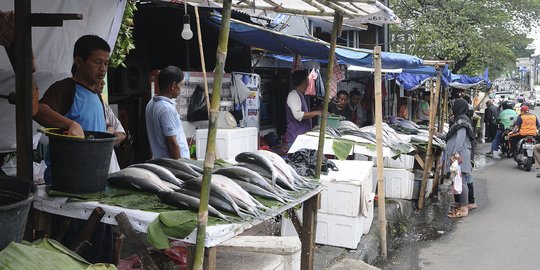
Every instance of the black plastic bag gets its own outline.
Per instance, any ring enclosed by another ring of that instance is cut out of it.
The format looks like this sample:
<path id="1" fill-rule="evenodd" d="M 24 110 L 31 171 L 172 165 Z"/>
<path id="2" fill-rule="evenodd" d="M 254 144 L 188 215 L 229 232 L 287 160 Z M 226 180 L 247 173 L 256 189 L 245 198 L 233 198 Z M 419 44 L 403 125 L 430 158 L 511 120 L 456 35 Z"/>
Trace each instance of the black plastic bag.
<path id="1" fill-rule="evenodd" d="M 293 153 L 288 155 L 290 162 L 289 164 L 299 175 L 307 177 L 314 177 L 315 175 L 316 164 L 317 156 L 317 150 L 312 150 L 303 148 Z M 323 156 L 321 171 L 322 174 L 327 175 L 329 170 L 338 171 L 338 169 L 335 164 L 331 161 L 327 159 Z"/>
<path id="2" fill-rule="evenodd" d="M 208 115 L 207 103 L 205 98 L 204 89 L 199 85 L 197 85 L 193 94 L 191 98 L 187 113 L 187 120 L 191 122 L 194 121 L 198 121 L 209 120 Z"/>

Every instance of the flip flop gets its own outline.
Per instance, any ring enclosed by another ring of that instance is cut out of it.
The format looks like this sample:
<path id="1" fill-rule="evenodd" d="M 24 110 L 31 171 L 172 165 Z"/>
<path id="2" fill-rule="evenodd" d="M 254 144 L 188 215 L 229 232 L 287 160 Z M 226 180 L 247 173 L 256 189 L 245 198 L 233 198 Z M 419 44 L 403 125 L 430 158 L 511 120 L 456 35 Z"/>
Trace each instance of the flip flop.
<path id="1" fill-rule="evenodd" d="M 472 203 L 474 204 L 468 204 L 467 206 L 469 210 L 472 209 L 476 209 L 478 207 L 476 203 Z"/>
<path id="2" fill-rule="evenodd" d="M 451 206 L 452 209 L 456 209 L 459 208 L 460 204 L 458 203 L 452 203 Z"/>
<path id="3" fill-rule="evenodd" d="M 456 211 L 452 213 L 449 213 L 447 216 L 447 217 L 452 218 L 459 218 L 468 216 L 468 212 L 467 214 L 459 212 L 460 211 Z"/>

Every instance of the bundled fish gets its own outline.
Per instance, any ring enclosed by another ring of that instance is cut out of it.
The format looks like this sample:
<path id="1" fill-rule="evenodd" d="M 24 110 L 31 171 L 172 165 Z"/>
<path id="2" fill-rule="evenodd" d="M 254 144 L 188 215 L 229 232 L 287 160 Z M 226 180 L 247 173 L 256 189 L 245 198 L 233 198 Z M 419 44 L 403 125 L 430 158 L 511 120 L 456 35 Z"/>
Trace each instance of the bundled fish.
<path id="1" fill-rule="evenodd" d="M 140 168 L 129 167 L 117 172 L 108 175 L 108 181 L 111 185 L 123 188 L 127 188 L 134 189 L 146 192 L 157 194 L 162 191 L 172 192 L 173 190 L 169 187 L 154 173 L 150 171 Z"/>
<path id="2" fill-rule="evenodd" d="M 402 153 L 408 153 L 411 148 L 411 144 L 403 142 L 398 136 L 394 129 L 385 123 L 382 124 L 383 130 L 383 145 L 390 148 L 395 151 Z M 349 135 L 360 137 L 369 141 L 373 144 L 376 144 L 376 133 L 375 126 L 366 126 L 355 130 L 350 129 L 343 131 L 344 134 Z"/>
<path id="3" fill-rule="evenodd" d="M 277 171 L 275 170 L 271 160 L 270 160 L 264 156 L 255 153 L 249 152 L 245 152 L 238 154 L 235 158 L 236 162 L 251 163 L 255 164 L 259 167 L 270 173 L 273 186 L 274 184 L 275 186 L 277 179 Z"/>
<path id="4" fill-rule="evenodd" d="M 158 165 L 168 170 L 176 177 L 184 181 L 192 179 L 201 176 L 201 175 L 192 168 L 189 164 L 182 161 L 168 158 L 160 158 L 156 159 L 153 159 L 146 162 Z"/>
<path id="5" fill-rule="evenodd" d="M 343 120 L 344 121 L 340 121 L 340 122 L 337 129 L 340 133 L 341 132 L 349 130 L 359 130 L 358 126 L 352 122 L 351 121 Z"/>
<path id="6" fill-rule="evenodd" d="M 179 187 L 181 187 L 183 181 L 175 177 L 173 173 L 165 168 L 155 164 L 149 163 L 142 163 L 140 164 L 135 164 L 128 167 L 133 168 L 141 168 L 150 171 L 154 173 L 162 180 L 170 183 Z"/>
<path id="7" fill-rule="evenodd" d="M 200 202 L 199 198 L 182 193 L 173 191 L 160 191 L 157 196 L 164 202 L 170 205 L 175 206 L 181 209 L 191 210 L 198 211 Z M 233 222 L 234 220 L 225 216 L 211 205 L 208 205 L 208 211 L 209 215 L 220 218 L 224 220 Z"/>
<path id="8" fill-rule="evenodd" d="M 342 134 L 336 129 L 330 126 L 326 126 L 325 131 L 325 135 L 332 138 L 338 138 L 342 136 Z M 310 131 L 313 132 L 320 132 L 320 126 L 316 126 Z"/>

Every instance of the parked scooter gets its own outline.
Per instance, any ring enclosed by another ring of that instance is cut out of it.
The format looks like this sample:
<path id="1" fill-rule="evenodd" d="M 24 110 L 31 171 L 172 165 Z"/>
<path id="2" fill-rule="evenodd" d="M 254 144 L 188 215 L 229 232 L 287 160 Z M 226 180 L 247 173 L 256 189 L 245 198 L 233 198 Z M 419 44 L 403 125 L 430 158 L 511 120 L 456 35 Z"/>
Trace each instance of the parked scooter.
<path id="1" fill-rule="evenodd" d="M 516 147 L 518 148 L 516 154 L 514 158 L 515 160 L 518 164 L 518 166 L 522 166 L 524 167 L 526 171 L 530 171 L 533 163 L 534 163 L 534 146 L 536 143 L 536 138 L 533 136 L 527 136 L 523 138 L 518 142 Z"/>

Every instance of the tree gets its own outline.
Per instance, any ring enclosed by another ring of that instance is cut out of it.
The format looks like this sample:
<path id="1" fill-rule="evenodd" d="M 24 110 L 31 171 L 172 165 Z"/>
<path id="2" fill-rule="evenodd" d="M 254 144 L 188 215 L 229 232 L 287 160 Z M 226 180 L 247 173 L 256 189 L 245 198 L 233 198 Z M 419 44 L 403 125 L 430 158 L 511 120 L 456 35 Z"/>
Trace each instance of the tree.
<path id="1" fill-rule="evenodd" d="M 392 26 L 391 31 L 392 37 L 391 50 L 416 55 L 424 59 L 435 60 L 454 60 L 453 73 L 479 74 L 488 66 L 492 75 L 497 75 L 509 67 L 515 65 L 515 57 L 529 57 L 532 52 L 528 47 L 532 43 L 532 39 L 527 38 L 527 34 L 536 24 L 536 19 L 540 13 L 540 0 L 534 0 L 395 0 L 391 7 L 402 20 L 402 24 Z"/>

